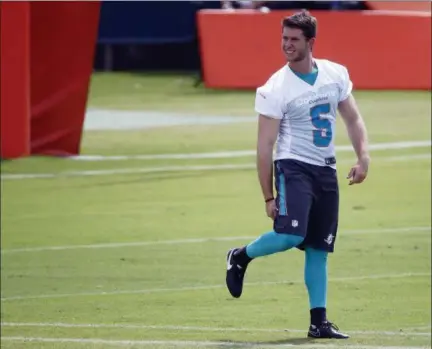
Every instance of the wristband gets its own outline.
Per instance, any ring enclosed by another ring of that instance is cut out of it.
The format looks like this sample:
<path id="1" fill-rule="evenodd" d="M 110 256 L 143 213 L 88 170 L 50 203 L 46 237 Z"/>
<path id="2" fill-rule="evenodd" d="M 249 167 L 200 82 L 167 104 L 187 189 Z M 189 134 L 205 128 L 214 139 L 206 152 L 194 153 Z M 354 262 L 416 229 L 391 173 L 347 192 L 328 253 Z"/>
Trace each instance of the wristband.
<path id="1" fill-rule="evenodd" d="M 267 199 L 266 198 L 265 203 L 267 203 L 274 200 L 274 198 L 272 197 Z"/>

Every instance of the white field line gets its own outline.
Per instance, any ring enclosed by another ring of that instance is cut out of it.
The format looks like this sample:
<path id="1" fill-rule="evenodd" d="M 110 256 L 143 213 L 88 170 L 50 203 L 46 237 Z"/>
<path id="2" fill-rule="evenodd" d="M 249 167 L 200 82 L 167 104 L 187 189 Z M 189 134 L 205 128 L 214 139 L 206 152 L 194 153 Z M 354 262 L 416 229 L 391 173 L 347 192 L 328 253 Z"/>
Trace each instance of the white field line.
<path id="1" fill-rule="evenodd" d="M 230 164 L 208 165 L 162 166 L 160 167 L 133 168 L 124 168 L 104 170 L 91 170 L 69 171 L 54 173 L 29 173 L 7 174 L 1 175 L 1 180 L 45 179 L 65 177 L 99 176 L 127 174 L 144 174 L 161 172 L 165 173 L 170 172 L 187 172 L 215 170 L 248 170 L 257 168 L 255 163 L 247 163 L 245 164 Z M 421 154 L 402 156 L 382 157 L 372 159 L 380 163 L 385 162 L 403 162 L 410 161 L 431 159 L 431 153 Z M 339 163 L 352 163 L 354 160 L 345 159 L 337 161 Z"/>
<path id="2" fill-rule="evenodd" d="M 175 331 L 211 332 L 246 332 L 281 333 L 304 333 L 306 330 L 294 329 L 279 329 L 257 328 L 234 328 L 230 327 L 226 328 L 218 327 L 186 326 L 168 325 L 152 325 L 130 324 L 83 324 L 61 323 L 28 323 L 2 322 L 0 326 L 7 327 L 27 327 L 56 328 L 86 328 L 109 329 L 129 329 L 152 330 Z M 345 330 L 348 334 L 365 335 L 401 336 L 419 336 L 430 337 L 432 333 L 424 332 L 404 332 L 403 330 L 397 331 L 373 331 Z"/>
<path id="3" fill-rule="evenodd" d="M 81 249 L 100 249 L 111 248 L 134 247 L 138 247 L 158 245 L 170 245 L 189 244 L 213 242 L 236 241 L 256 238 L 256 236 L 231 236 L 226 237 L 217 237 L 193 238 L 170 240 L 143 241 L 119 243 L 105 243 L 81 245 L 48 246 L 10 249 L 1 250 L 1 254 L 25 253 L 30 252 L 59 251 Z M 424 226 L 424 227 L 419 226 L 420 227 L 383 228 L 379 229 L 371 229 L 349 230 L 339 233 L 340 235 L 344 234 L 351 235 L 376 234 L 390 234 L 410 232 L 421 232 L 431 232 L 431 227 Z"/>
<path id="4" fill-rule="evenodd" d="M 145 160 L 168 159 L 203 159 L 226 158 L 232 158 L 250 156 L 256 156 L 256 150 L 241 150 L 239 151 L 211 152 L 203 153 L 164 154 L 124 155 L 81 155 L 69 157 L 71 159 L 85 161 L 108 161 L 131 160 Z M 370 150 L 386 150 L 397 149 L 420 148 L 432 145 L 431 140 L 427 141 L 413 141 L 389 143 L 385 143 L 371 144 L 369 147 Z M 353 147 L 350 145 L 335 146 L 337 152 L 345 152 L 352 151 Z"/>
<path id="5" fill-rule="evenodd" d="M 69 343 L 101 345 L 108 345 L 120 347 L 131 346 L 137 347 L 154 346 L 194 347 L 214 347 L 219 348 L 223 347 L 232 348 L 287 348 L 328 349 L 336 349 L 340 348 L 351 349 L 430 349 L 430 346 L 379 346 L 355 344 L 300 344 L 278 343 L 239 342 L 229 341 L 190 341 L 168 340 L 121 340 L 90 338 L 55 338 L 33 337 L 15 337 L 5 336 L 0 339 L 5 341 L 26 342 L 51 343 Z"/>
<path id="6" fill-rule="evenodd" d="M 136 290 L 103 291 L 62 294 L 44 294 L 40 295 L 18 296 L 2 297 L 1 301 L 27 300 L 32 299 L 49 299 L 75 297 L 90 296 L 107 296 L 142 294 L 149 294 L 171 292 L 193 291 L 204 290 L 218 289 L 227 287 L 223 284 L 216 285 L 189 286 L 170 288 L 155 288 Z M 406 273 L 394 274 L 372 275 L 345 277 L 339 277 L 329 278 L 329 282 L 342 282 L 366 280 L 375 280 L 399 278 L 431 276 L 431 272 L 427 273 Z M 301 280 L 278 281 L 260 282 L 247 282 L 245 283 L 248 287 L 257 286 L 291 284 L 299 284 L 305 282 L 302 278 Z"/>
<path id="7" fill-rule="evenodd" d="M 432 329 L 431 324 L 422 326 L 410 327 L 405 330 L 411 330 L 409 331 L 416 330 L 430 330 Z"/>
<path id="8" fill-rule="evenodd" d="M 223 164 L 219 165 L 202 165 L 180 166 L 166 166 L 142 168 L 124 168 L 108 170 L 94 170 L 72 171 L 68 171 L 56 173 L 33 173 L 11 174 L 5 174 L 1 176 L 1 180 L 41 179 L 46 178 L 73 177 L 94 176 L 129 174 L 144 174 L 162 172 L 164 173 L 169 172 L 192 172 L 197 171 L 220 170 L 234 170 L 251 169 L 255 168 L 255 164 Z"/>

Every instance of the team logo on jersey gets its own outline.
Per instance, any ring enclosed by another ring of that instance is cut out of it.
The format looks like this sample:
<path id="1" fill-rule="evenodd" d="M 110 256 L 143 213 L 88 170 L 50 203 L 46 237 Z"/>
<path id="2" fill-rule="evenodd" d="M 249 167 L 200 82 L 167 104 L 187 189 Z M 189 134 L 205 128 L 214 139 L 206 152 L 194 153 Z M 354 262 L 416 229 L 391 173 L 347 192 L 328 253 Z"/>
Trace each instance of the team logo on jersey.
<path id="1" fill-rule="evenodd" d="M 330 90 L 325 92 L 320 92 L 301 97 L 295 100 L 295 105 L 296 107 L 300 107 L 307 104 L 311 105 L 324 102 L 328 102 L 332 97 L 337 97 L 337 92 L 334 90 Z"/>
<path id="2" fill-rule="evenodd" d="M 291 226 L 295 228 L 298 227 L 298 221 L 296 220 L 292 220 L 291 224 L 293 225 Z"/>

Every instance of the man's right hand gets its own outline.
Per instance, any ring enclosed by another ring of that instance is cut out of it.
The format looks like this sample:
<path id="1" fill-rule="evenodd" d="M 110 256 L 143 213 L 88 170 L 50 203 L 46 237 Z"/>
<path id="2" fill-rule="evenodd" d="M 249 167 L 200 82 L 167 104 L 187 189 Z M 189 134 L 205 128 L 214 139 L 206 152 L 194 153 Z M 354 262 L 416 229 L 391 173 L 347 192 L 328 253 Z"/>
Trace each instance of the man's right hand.
<path id="1" fill-rule="evenodd" d="M 273 220 L 274 220 L 277 214 L 277 209 L 275 200 L 274 199 L 266 203 L 266 210 L 267 216 Z"/>

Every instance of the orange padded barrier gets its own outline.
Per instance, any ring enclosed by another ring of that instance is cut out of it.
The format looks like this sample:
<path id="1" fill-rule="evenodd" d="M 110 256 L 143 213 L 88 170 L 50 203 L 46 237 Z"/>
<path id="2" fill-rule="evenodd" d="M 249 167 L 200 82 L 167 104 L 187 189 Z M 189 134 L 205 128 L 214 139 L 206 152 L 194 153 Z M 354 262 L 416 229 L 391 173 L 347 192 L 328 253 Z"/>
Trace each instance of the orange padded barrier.
<path id="1" fill-rule="evenodd" d="M 34 154 L 61 155 L 77 154 L 79 151 L 90 77 L 92 72 L 95 47 L 99 21 L 100 2 L 73 1 L 18 1 L 18 2 L 0 2 L 1 74 L 1 158 L 7 159 Z"/>
<path id="2" fill-rule="evenodd" d="M 369 11 L 349 11 L 345 12 L 327 11 L 311 11 L 318 20 L 318 32 L 314 55 L 318 58 L 330 59 L 347 66 L 356 89 L 431 89 L 431 16 L 427 13 L 410 14 L 393 12 Z M 203 10 L 198 13 L 198 19 L 203 73 L 205 86 L 216 88 L 255 88 L 265 82 L 273 72 L 280 68 L 285 62 L 280 48 L 281 36 L 281 24 L 283 17 L 293 13 L 289 11 L 273 11 L 269 13 L 262 13 L 257 11 L 241 10 L 230 12 L 219 10 Z"/>
<path id="3" fill-rule="evenodd" d="M 0 63 L 1 71 L 0 75 L 1 117 L 1 158 L 11 158 L 29 155 L 30 151 L 30 131 L 29 127 L 30 119 L 30 99 L 29 80 L 30 64 L 29 60 L 30 42 L 29 28 L 30 14 L 30 4 L 27 2 L 0 2 L 0 34 L 1 56 Z"/>
<path id="4" fill-rule="evenodd" d="M 31 144 L 32 154 L 60 155 L 78 154 L 79 150 L 87 100 L 88 88 L 93 66 L 93 61 L 99 21 L 100 3 L 96 1 L 41 1 L 31 2 L 31 23 L 30 27 L 31 39 Z"/>

